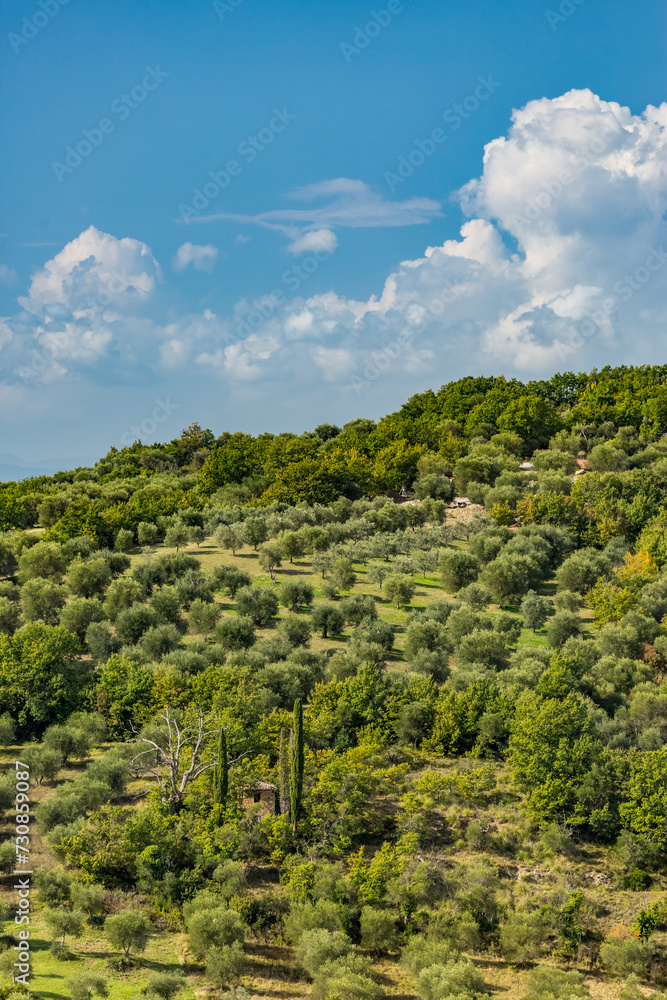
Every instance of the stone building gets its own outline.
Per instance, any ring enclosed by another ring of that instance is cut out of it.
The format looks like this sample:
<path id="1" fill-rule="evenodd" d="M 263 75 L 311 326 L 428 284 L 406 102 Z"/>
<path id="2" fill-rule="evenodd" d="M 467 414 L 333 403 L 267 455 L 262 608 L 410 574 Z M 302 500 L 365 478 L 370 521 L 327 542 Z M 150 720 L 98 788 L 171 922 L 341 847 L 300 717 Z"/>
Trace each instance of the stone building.
<path id="1" fill-rule="evenodd" d="M 243 793 L 242 804 L 243 808 L 248 808 L 253 806 L 260 805 L 260 812 L 266 814 L 276 814 L 276 796 L 277 788 L 274 784 L 258 781 L 253 784 L 244 788 Z"/>

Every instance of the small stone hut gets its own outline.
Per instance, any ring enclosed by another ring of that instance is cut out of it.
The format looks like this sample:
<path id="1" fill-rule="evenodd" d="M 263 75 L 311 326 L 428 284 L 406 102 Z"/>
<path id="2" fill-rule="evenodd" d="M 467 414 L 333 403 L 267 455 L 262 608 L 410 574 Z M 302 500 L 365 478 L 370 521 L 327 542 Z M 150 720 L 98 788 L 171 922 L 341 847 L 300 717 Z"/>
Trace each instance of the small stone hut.
<path id="1" fill-rule="evenodd" d="M 248 808 L 259 804 L 261 813 L 274 815 L 276 812 L 276 798 L 277 788 L 274 784 L 258 781 L 246 787 L 243 790 L 242 807 Z"/>

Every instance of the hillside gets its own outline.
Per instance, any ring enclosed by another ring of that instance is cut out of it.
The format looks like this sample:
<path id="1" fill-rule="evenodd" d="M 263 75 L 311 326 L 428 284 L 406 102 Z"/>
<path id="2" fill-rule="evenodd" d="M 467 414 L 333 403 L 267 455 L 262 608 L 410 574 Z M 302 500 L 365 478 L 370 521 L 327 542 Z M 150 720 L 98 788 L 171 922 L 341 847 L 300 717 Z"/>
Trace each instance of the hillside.
<path id="1" fill-rule="evenodd" d="M 667 366 L 559 375 L 544 383 L 468 378 L 414 398 L 378 423 L 364 419 L 299 435 L 214 434 L 193 424 L 174 442 L 112 450 L 94 466 L 0 485 L 0 780 L 2 901 L 1 999 L 26 994 L 11 972 L 29 939 L 31 993 L 49 1000 L 139 997 L 314 997 L 318 1000 L 478 1000 L 485 995 L 512 1000 L 639 1000 L 667 988 L 667 690 Z M 19 936 L 15 867 L 27 849 L 31 882 L 29 938 Z M 17 782 L 20 804 L 29 796 L 30 845 L 13 812 Z"/>

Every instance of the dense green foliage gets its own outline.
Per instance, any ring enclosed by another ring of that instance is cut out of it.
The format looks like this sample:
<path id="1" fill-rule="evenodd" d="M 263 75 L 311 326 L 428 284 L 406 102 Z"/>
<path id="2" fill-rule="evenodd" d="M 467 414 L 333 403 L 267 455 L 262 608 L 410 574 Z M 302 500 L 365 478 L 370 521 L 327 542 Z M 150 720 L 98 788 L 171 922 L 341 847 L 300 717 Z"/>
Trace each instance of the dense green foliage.
<path id="1" fill-rule="evenodd" d="M 255 941 L 287 942 L 316 999 L 380 1000 L 386 987 L 377 963 L 398 961 L 419 1000 L 476 999 L 489 992 L 485 974 L 467 956 L 489 953 L 519 969 L 538 961 L 598 966 L 606 973 L 660 981 L 667 910 L 657 894 L 667 858 L 667 542 L 667 366 L 559 375 L 541 383 L 469 378 L 417 396 L 390 416 L 294 435 L 213 434 L 193 424 L 171 443 L 112 450 L 96 466 L 0 487 L 0 745 L 17 741 L 41 795 L 35 818 L 58 863 L 40 882 L 40 904 L 61 958 L 87 928 L 105 926 L 105 939 L 127 966 L 149 946 L 156 925 L 186 932 L 190 955 L 213 989 L 242 991 Z M 581 974 L 540 965 L 525 981 L 530 1000 L 589 996 Z M 604 857 L 606 885 L 627 894 L 623 914 L 595 902 L 581 870 Z M 182 984 L 159 973 L 149 992 L 170 1000 Z M 88 1000 L 97 992 L 94 976 L 71 986 Z M 0 808 L 6 815 L 12 802 L 10 782 L 0 783 Z M 0 867 L 9 872 L 14 855 L 0 851 Z M 519 881 L 518 866 L 541 873 Z M 553 861 L 553 879 L 538 883 Z"/>

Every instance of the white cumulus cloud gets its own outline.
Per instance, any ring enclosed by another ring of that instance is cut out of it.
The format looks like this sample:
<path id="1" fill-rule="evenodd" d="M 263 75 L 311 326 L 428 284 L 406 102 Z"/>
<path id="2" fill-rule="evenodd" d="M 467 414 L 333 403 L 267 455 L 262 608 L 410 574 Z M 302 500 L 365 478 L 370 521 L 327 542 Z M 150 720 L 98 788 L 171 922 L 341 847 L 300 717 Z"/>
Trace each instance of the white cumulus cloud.
<path id="1" fill-rule="evenodd" d="M 185 270 L 190 264 L 197 270 L 202 271 L 211 272 L 218 255 L 218 249 L 211 245 L 197 245 L 190 242 L 186 242 L 179 247 L 173 260 L 173 269 L 179 272 Z"/>
<path id="2" fill-rule="evenodd" d="M 34 274 L 28 294 L 19 300 L 25 312 L 0 326 L 1 362 L 10 377 L 19 359 L 35 350 L 51 354 L 49 380 L 94 368 L 113 375 L 146 370 L 154 378 L 190 375 L 195 383 L 207 377 L 228 384 L 265 386 L 265 406 L 285 400 L 285 384 L 294 386 L 290 399 L 322 397 L 362 388 L 397 402 L 407 392 L 483 371 L 530 377 L 606 364 L 663 362 L 665 346 L 667 246 L 667 103 L 635 114 L 586 90 L 574 90 L 554 99 L 538 99 L 515 111 L 507 133 L 486 145 L 482 173 L 454 195 L 463 213 L 459 235 L 398 264 L 374 295 L 356 300 L 334 291 L 309 296 L 306 280 L 295 298 L 267 294 L 239 302 L 228 319 L 209 311 L 165 320 L 148 309 L 161 272 L 148 246 L 131 238 L 118 239 L 90 227 Z M 439 202 L 422 198 L 389 202 L 362 181 L 340 178 L 293 191 L 290 206 L 253 216 L 224 216 L 282 231 L 294 255 L 335 243 L 340 228 L 416 225 L 439 215 Z M 184 244 L 177 253 L 178 266 L 210 266 L 215 248 Z M 104 294 L 115 274 L 119 286 L 107 303 Z"/>

